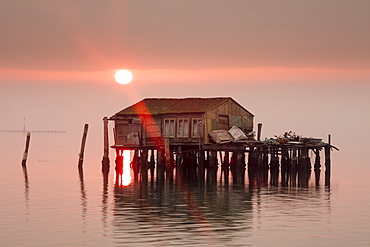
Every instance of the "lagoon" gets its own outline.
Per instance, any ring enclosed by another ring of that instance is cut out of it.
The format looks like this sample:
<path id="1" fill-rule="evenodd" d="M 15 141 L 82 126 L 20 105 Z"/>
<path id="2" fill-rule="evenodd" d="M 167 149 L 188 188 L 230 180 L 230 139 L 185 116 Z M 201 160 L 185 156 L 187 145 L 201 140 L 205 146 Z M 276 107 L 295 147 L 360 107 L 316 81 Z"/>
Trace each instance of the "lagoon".
<path id="1" fill-rule="evenodd" d="M 133 181 L 127 186 L 115 186 L 114 157 L 111 153 L 111 171 L 106 181 L 101 172 L 102 150 L 100 136 L 88 138 L 82 177 L 77 168 L 79 147 L 82 136 L 67 134 L 32 134 L 26 175 L 22 169 L 21 163 L 25 140 L 25 133 L 1 133 L 0 152 L 0 220 L 0 246 L 370 246 L 370 212 L 370 199 L 368 177 L 369 168 L 365 166 L 365 156 L 358 156 L 354 159 L 349 144 L 339 143 L 340 152 L 333 152 L 331 181 L 329 186 L 324 185 L 324 166 L 320 175 L 320 184 L 316 182 L 313 170 L 307 186 L 289 185 L 282 184 L 280 176 L 277 183 L 271 181 L 271 173 L 265 183 L 261 184 L 252 183 L 246 171 L 244 184 L 225 183 L 218 173 L 215 183 L 200 182 L 175 172 L 173 176 L 146 182 Z"/>

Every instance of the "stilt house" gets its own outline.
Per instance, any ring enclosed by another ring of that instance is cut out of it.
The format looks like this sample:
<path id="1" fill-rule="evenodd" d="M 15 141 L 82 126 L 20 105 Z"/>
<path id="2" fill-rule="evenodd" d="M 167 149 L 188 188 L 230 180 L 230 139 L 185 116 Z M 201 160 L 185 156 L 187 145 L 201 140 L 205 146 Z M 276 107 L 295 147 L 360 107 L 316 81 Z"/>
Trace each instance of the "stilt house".
<path id="1" fill-rule="evenodd" d="M 216 98 L 146 98 L 141 101 L 118 112 L 109 119 L 115 122 L 114 133 L 115 143 L 114 148 L 121 149 L 152 148 L 159 145 L 165 141 L 172 147 L 179 146 L 193 148 L 198 146 L 212 143 L 209 133 L 215 130 L 229 130 L 233 125 L 245 132 L 251 132 L 253 129 L 253 123 L 254 115 L 230 97 L 218 97 Z"/>

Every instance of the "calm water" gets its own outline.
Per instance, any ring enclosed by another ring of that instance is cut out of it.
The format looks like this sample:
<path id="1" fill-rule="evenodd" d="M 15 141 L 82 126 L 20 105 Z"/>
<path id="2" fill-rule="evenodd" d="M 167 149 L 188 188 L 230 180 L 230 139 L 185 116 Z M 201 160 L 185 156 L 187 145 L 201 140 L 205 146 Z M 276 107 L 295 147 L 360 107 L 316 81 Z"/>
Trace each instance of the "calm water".
<path id="1" fill-rule="evenodd" d="M 271 182 L 271 174 L 263 185 L 252 185 L 246 171 L 244 184 L 234 185 L 231 177 L 227 184 L 221 174 L 217 174 L 217 181 L 213 183 L 207 182 L 207 173 L 203 182 L 196 178 L 190 178 L 175 172 L 172 176 L 166 175 L 162 179 L 151 181 L 150 176 L 148 183 L 135 181 L 126 187 L 116 187 L 113 172 L 113 157 L 111 157 L 111 172 L 105 181 L 101 173 L 101 161 L 102 155 L 101 138 L 88 137 L 85 156 L 84 172 L 81 177 L 77 168 L 80 136 L 71 137 L 67 134 L 32 134 L 26 174 L 22 169 L 21 163 L 26 135 L 18 133 L 0 133 L 0 219 L 0 246 L 370 246 L 370 204 L 368 168 L 359 158 L 352 160 L 350 154 L 346 149 L 333 153 L 331 181 L 330 186 L 324 186 L 324 168 L 322 168 L 319 184 L 315 181 L 315 175 L 312 171 L 308 186 L 283 186 L 280 177 L 278 183 Z"/>

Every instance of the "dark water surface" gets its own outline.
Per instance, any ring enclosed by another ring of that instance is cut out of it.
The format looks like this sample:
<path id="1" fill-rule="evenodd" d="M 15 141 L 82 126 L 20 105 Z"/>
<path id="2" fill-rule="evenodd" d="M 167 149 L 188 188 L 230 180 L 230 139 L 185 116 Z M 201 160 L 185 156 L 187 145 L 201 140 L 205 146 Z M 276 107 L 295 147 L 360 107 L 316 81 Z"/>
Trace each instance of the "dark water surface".
<path id="1" fill-rule="evenodd" d="M 333 153 L 331 181 L 329 186 L 325 186 L 324 166 L 316 180 L 313 170 L 307 183 L 300 183 L 298 179 L 296 184 L 282 183 L 281 174 L 277 179 L 269 173 L 262 179 L 248 175 L 247 169 L 243 178 L 245 183 L 234 183 L 231 173 L 227 182 L 219 170 L 214 178 L 206 172 L 203 176 L 186 175 L 185 171 L 175 170 L 173 174 L 150 177 L 147 182 L 133 180 L 129 186 L 116 186 L 113 171 L 113 157 L 111 157 L 111 172 L 106 179 L 101 172 L 102 147 L 100 138 L 89 140 L 86 150 L 83 174 L 79 174 L 77 167 L 80 136 L 36 134 L 32 134 L 27 170 L 22 170 L 21 163 L 25 140 L 25 134 L 1 133 L 0 151 L 0 219 L 0 246 L 370 246 L 370 205 L 368 167 L 360 160 L 351 161 L 347 152 Z"/>

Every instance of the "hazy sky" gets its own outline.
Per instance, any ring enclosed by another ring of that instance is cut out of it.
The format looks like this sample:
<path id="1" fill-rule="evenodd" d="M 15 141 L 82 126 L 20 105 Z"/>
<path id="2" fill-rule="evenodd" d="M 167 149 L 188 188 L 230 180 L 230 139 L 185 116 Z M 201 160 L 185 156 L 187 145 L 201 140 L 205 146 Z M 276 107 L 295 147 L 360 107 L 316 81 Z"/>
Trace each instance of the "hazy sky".
<path id="1" fill-rule="evenodd" d="M 0 50 L 1 56 L 0 67 L 26 70 L 79 71 L 89 70 L 94 71 L 117 69 L 122 67 L 133 69 L 189 69 L 271 67 L 343 69 L 368 69 L 370 64 L 370 34 L 368 30 L 370 21 L 370 1 L 364 0 L 312 0 L 308 1 L 292 0 L 267 1 L 241 0 L 216 1 L 212 0 L 167 0 L 99 1 L 95 0 L 45 1 L 16 0 L 18 1 L 1 1 L 0 26 L 2 36 Z"/>
<path id="2" fill-rule="evenodd" d="M 370 104 L 370 31 L 369 0 L 212 0 L 111 0 L 107 1 L 87 0 L 42 1 L 34 0 L 0 0 L 0 84 L 1 122 L 0 129 L 22 128 L 24 116 L 31 129 L 71 129 L 80 134 L 85 122 L 96 123 L 96 132 L 101 134 L 101 118 L 109 116 L 145 97 L 231 96 L 256 115 L 256 122 L 264 122 L 266 136 L 290 130 L 324 136 L 330 132 L 338 135 L 358 129 L 354 125 L 361 121 L 364 127 L 370 122 L 366 109 Z M 113 77 L 115 70 L 122 68 L 133 70 L 134 81 L 128 85 L 122 86 L 115 83 Z"/>

